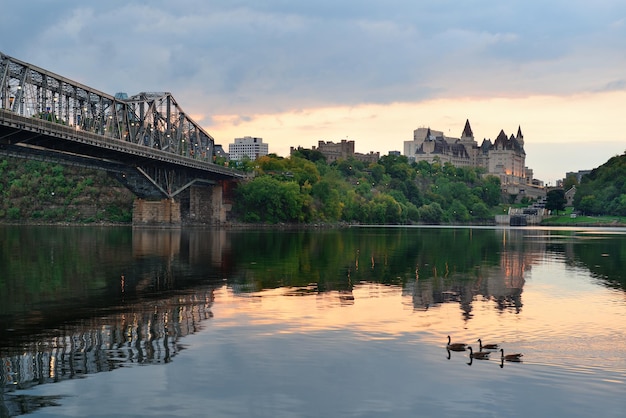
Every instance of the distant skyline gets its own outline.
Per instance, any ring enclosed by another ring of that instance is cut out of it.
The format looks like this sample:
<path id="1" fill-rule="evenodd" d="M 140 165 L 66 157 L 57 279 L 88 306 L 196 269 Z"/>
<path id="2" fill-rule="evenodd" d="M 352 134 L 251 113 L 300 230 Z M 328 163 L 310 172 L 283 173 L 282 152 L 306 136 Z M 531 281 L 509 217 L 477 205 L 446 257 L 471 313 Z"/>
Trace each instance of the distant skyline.
<path id="1" fill-rule="evenodd" d="M 118 92 L 170 91 L 185 111 L 226 148 L 236 138 L 247 136 L 262 137 L 271 152 L 287 157 L 291 146 L 315 147 L 319 141 L 354 140 L 357 153 L 403 151 L 403 142 L 412 139 L 413 130 L 424 125 L 458 138 L 468 118 L 478 142 L 496 137 L 501 129 L 510 137 L 520 125 L 525 138 L 526 164 L 538 179 L 552 185 L 568 171 L 591 169 L 626 151 L 626 130 L 622 121 L 626 97 L 626 3 L 616 0 L 531 3 L 522 1 L 424 2 L 358 0 L 303 2 L 232 0 L 128 1 L 116 0 L 96 4 L 74 1 L 38 1 L 3 3 L 0 52 L 111 94 Z"/>

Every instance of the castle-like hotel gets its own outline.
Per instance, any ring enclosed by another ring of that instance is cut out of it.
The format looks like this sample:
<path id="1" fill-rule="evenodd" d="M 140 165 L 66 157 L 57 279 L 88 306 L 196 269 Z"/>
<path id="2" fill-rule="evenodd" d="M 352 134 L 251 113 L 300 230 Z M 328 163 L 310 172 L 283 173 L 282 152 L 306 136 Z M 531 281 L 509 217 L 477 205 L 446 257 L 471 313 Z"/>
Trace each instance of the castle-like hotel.
<path id="1" fill-rule="evenodd" d="M 468 119 L 459 138 L 446 137 L 441 131 L 436 131 L 429 128 L 418 128 L 414 132 L 412 141 L 405 141 L 403 154 L 412 162 L 426 161 L 432 163 L 438 161 L 442 164 L 449 163 L 455 166 L 466 167 L 483 167 L 488 174 L 495 175 L 500 178 L 503 190 L 511 194 L 523 194 L 533 197 L 544 194 L 542 182 L 533 179 L 533 171 L 525 165 L 524 137 L 519 126 L 516 135 L 507 136 L 502 129 L 493 143 L 490 139 L 484 139 L 479 146 L 475 138 Z"/>

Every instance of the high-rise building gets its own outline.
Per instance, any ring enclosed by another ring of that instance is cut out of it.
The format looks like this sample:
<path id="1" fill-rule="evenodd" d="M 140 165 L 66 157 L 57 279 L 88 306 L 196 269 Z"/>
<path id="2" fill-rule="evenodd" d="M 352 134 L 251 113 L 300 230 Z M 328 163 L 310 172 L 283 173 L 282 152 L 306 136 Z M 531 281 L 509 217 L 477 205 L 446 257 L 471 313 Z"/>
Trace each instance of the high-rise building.
<path id="1" fill-rule="evenodd" d="M 246 136 L 242 138 L 236 138 L 234 143 L 229 144 L 229 154 L 230 160 L 241 160 L 245 157 L 247 157 L 251 160 L 255 160 L 260 157 L 268 154 L 268 144 L 264 144 L 262 138 Z"/>

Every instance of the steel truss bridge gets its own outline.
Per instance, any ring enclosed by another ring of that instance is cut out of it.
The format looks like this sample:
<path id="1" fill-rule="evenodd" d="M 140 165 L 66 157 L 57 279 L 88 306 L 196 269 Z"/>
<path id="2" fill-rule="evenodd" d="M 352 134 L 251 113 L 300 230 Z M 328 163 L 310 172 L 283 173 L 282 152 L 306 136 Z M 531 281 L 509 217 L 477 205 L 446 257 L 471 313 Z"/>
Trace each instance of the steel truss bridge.
<path id="1" fill-rule="evenodd" d="M 243 174 L 214 163 L 216 148 L 214 139 L 184 112 L 170 93 L 162 92 L 140 93 L 130 97 L 122 92 L 112 96 L 27 63 L 15 59 L 0 52 L 0 155 L 31 158 L 105 170 L 112 174 L 138 197 L 146 200 L 171 199 L 195 183 L 215 184 L 221 180 L 234 180 L 243 178 Z"/>

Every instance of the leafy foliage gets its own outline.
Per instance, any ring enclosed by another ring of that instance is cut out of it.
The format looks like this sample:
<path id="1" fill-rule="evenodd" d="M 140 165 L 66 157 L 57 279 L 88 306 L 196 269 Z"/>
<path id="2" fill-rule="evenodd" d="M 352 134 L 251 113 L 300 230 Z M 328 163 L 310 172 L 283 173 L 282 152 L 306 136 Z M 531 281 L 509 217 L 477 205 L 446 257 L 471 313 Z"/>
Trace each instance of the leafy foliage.
<path id="1" fill-rule="evenodd" d="M 299 148 L 288 158 L 269 155 L 258 159 L 254 171 L 254 179 L 239 185 L 235 202 L 235 212 L 241 221 L 270 223 L 289 222 L 350 222 L 365 224 L 398 224 L 421 223 L 431 224 L 448 223 L 489 222 L 493 221 L 493 208 L 500 204 L 500 181 L 498 177 L 486 175 L 482 169 L 454 166 L 450 164 L 409 163 L 405 156 L 383 156 L 375 163 L 368 164 L 351 158 L 338 160 L 329 164 L 315 153 Z"/>
<path id="2" fill-rule="evenodd" d="M 133 197 L 131 193 L 102 171 L 89 170 L 30 160 L 14 159 L 1 159 L 0 164 L 0 220 L 15 222 L 30 220 L 45 222 L 105 222 L 128 223 L 132 221 L 132 207 Z"/>
<path id="3" fill-rule="evenodd" d="M 238 210 L 240 214 L 245 222 L 264 222 L 271 223 L 304 221 L 306 197 L 300 194 L 300 189 L 297 183 L 292 181 L 282 182 L 267 175 L 265 176 L 260 176 L 248 183 L 244 184 L 238 188 Z"/>
<path id="4" fill-rule="evenodd" d="M 577 188 L 573 203 L 576 210 L 580 211 L 588 215 L 601 215 L 626 216 L 626 153 L 622 155 L 613 157 L 604 164 L 593 170 L 587 175 L 582 177 L 580 184 Z"/>
<path id="5" fill-rule="evenodd" d="M 546 198 L 545 208 L 549 210 L 554 211 L 558 214 L 559 211 L 565 210 L 565 206 L 566 202 L 565 193 L 563 189 L 554 189 L 549 191 L 548 192 Z"/>

